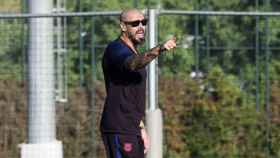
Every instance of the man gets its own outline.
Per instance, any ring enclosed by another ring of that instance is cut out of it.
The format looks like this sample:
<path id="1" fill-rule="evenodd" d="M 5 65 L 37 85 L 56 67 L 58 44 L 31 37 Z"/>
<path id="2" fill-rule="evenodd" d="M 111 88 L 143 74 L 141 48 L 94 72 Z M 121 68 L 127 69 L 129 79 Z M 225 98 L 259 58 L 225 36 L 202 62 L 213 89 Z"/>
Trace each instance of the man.
<path id="1" fill-rule="evenodd" d="M 119 38 L 109 44 L 108 45 L 104 53 L 102 64 L 105 81 L 107 95 L 101 121 L 101 132 L 108 158 L 143 158 L 149 147 L 149 139 L 144 125 L 145 105 L 146 71 L 145 66 L 158 56 L 164 51 L 169 50 L 176 47 L 176 42 L 175 37 L 156 47 L 144 53 L 139 53 L 137 47 L 145 41 L 145 30 L 148 21 L 141 12 L 135 9 L 129 9 L 121 13 L 120 20 L 120 24 L 121 34 Z"/>

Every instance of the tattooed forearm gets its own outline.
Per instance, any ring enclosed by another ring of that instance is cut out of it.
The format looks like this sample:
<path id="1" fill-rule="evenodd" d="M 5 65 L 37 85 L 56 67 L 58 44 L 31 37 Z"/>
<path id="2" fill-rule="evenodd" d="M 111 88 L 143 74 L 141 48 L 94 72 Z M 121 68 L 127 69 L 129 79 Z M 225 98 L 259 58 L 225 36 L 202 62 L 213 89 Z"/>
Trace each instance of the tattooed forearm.
<path id="1" fill-rule="evenodd" d="M 162 51 L 161 46 L 158 46 L 154 48 L 144 53 L 145 54 L 134 55 L 128 58 L 125 63 L 126 68 L 130 69 L 131 70 L 135 70 L 140 69 L 144 67 L 148 64 L 154 59 L 158 56 L 160 55 L 161 51 Z"/>

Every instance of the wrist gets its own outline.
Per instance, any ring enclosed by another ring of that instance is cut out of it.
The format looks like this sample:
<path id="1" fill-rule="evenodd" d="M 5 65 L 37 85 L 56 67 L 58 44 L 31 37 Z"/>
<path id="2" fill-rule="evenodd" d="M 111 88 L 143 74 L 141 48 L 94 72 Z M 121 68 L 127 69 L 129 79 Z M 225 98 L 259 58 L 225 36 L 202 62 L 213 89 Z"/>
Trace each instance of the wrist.
<path id="1" fill-rule="evenodd" d="M 166 50 L 166 49 L 163 44 L 160 44 L 159 47 L 159 52 L 160 54 Z"/>

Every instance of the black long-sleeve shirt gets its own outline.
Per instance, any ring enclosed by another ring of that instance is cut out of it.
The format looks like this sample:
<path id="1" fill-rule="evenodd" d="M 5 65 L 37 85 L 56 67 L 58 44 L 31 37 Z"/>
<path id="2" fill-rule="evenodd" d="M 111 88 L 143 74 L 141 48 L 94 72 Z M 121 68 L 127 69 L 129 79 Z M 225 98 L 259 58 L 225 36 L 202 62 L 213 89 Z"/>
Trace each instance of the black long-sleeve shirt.
<path id="1" fill-rule="evenodd" d="M 125 62 L 130 56 L 135 55 L 131 49 L 122 41 L 118 39 L 109 44 L 105 50 L 102 62 L 103 71 L 105 80 L 106 90 L 107 94 L 101 121 L 101 132 L 108 133 L 114 133 L 133 134 L 140 135 L 140 130 L 139 125 L 144 116 L 145 112 L 146 71 L 146 69 L 144 68 L 137 70 L 132 71 L 126 67 Z"/>

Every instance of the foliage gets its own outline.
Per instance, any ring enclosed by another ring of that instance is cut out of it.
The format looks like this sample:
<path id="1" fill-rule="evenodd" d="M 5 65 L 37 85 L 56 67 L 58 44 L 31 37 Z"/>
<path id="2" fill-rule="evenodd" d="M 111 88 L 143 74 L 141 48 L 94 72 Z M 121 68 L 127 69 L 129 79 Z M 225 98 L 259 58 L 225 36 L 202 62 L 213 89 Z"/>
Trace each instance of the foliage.
<path id="1" fill-rule="evenodd" d="M 163 55 L 158 58 L 160 79 L 159 90 L 159 103 L 164 112 L 166 137 L 165 144 L 165 157 L 184 158 L 213 158 L 233 158 L 238 157 L 251 158 L 280 157 L 279 135 L 280 111 L 280 83 L 279 40 L 280 34 L 278 17 L 274 17 L 228 16 L 187 16 L 161 15 L 158 20 L 158 44 L 173 36 L 177 38 L 179 48 Z M 98 85 L 96 90 L 100 93 L 96 98 L 100 111 L 104 98 L 104 88 L 100 84 L 103 80 L 101 65 L 101 60 L 105 45 L 119 36 L 118 17 L 67 17 L 67 68 L 70 93 L 71 98 L 65 110 L 65 118 L 57 120 L 60 124 L 65 123 L 70 126 L 64 127 L 59 126 L 58 136 L 66 143 L 66 156 L 88 157 L 91 149 L 90 133 L 92 114 L 89 114 L 91 102 L 89 91 L 76 90 L 80 78 L 80 68 L 84 69 L 85 88 L 89 88 L 92 84 L 92 77 L 97 78 Z M 159 1 L 155 0 L 132 1 L 118 0 L 86 0 L 80 1 L 68 0 L 67 5 L 68 12 L 103 11 L 115 11 L 136 6 L 140 9 L 153 8 L 158 8 L 178 10 L 253 11 L 257 10 L 264 11 L 276 11 L 280 9 L 279 2 L 271 1 L 271 5 L 267 6 L 265 1 L 259 1 L 259 5 L 256 9 L 256 2 L 248 0 L 210 0 L 206 1 L 196 0 L 163 0 Z M 0 19 L 0 82 L 15 79 L 22 80 L 25 58 L 23 54 L 27 48 L 25 44 L 27 31 L 22 20 Z M 1 6 L 1 12 L 10 7 L 14 10 L 19 10 L 19 1 L 5 1 L 6 7 Z M 196 67 L 204 74 L 203 78 L 197 79 L 192 79 L 188 76 Z M 260 110 L 256 111 L 256 91 L 259 87 L 260 103 Z M 259 56 L 256 56 L 257 30 L 259 35 Z M 93 65 L 91 59 L 95 54 L 96 77 L 92 70 Z M 267 52 L 270 56 L 268 70 L 266 66 Z M 147 48 L 147 44 L 140 48 L 142 53 Z M 80 56 L 83 60 L 84 66 L 80 67 Z M 257 67 L 260 71 L 258 77 L 256 71 Z M 270 51 L 266 50 L 268 42 Z M 270 76 L 266 76 L 267 69 Z M 1 103 L 2 107 L 7 103 Z M 269 87 L 265 87 L 268 82 Z M 20 139 L 24 138 L 21 134 Z M 80 146 L 76 144 L 84 144 Z"/>
<path id="2" fill-rule="evenodd" d="M 1 79 L 17 78 L 20 79 L 23 71 L 22 67 L 23 63 L 22 52 L 23 54 L 24 49 L 22 49 L 23 43 L 22 38 L 23 33 L 22 32 L 24 28 L 23 25 L 22 21 L 18 20 L 14 20 L 10 19 L 12 20 L 2 20 L 0 23 L 0 38 L 1 36 L 0 45 L 0 73 L 2 74 L 0 78 Z"/>
<path id="3" fill-rule="evenodd" d="M 277 134 L 279 112 L 278 103 L 272 102 L 273 112 L 276 120 L 271 123 L 267 117 L 267 112 L 262 110 L 258 112 L 253 102 L 241 102 L 241 98 L 244 93 L 238 88 L 236 88 L 236 83 L 234 77 L 226 77 L 224 73 L 218 66 L 210 71 L 208 76 L 202 80 L 196 80 L 176 78 L 161 80 L 160 99 L 161 106 L 164 112 L 166 139 L 166 157 L 184 157 L 188 158 L 195 157 L 204 158 L 242 157 L 247 158 L 256 157 L 260 158 L 271 157 L 278 157 L 279 145 L 275 142 L 280 138 Z M 210 91 L 201 87 L 206 87 L 211 83 L 213 89 Z M 273 96 L 277 95 L 279 90 L 274 89 Z"/>
<path id="4" fill-rule="evenodd" d="M 21 1 L 19 0 L 10 0 L 8 1 L 4 0 L 0 0 L 0 5 L 1 3 L 0 8 L 0 12 L 20 12 L 21 10 Z"/>

